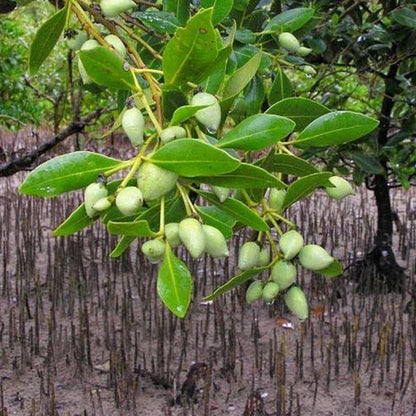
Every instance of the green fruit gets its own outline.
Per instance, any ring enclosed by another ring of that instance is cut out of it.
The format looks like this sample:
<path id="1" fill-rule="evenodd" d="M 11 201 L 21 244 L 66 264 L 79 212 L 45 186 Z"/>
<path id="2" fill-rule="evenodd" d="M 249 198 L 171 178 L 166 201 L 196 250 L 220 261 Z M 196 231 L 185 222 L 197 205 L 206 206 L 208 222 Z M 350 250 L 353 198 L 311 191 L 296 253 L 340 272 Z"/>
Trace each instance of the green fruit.
<path id="1" fill-rule="evenodd" d="M 313 49 L 302 46 L 300 46 L 296 52 L 298 56 L 304 57 L 308 55 L 313 51 L 311 50 Z"/>
<path id="2" fill-rule="evenodd" d="M 200 110 L 195 113 L 195 118 L 203 125 L 204 125 L 209 133 L 215 133 L 218 129 L 221 122 L 221 110 L 220 105 L 217 99 L 214 95 L 207 93 L 201 92 L 196 94 L 192 98 L 191 105 L 195 106 L 200 105 L 207 105 L 207 107 Z"/>
<path id="3" fill-rule="evenodd" d="M 104 211 L 111 207 L 111 201 L 106 197 L 100 199 L 94 203 L 93 207 L 92 207 L 94 211 L 100 212 Z"/>
<path id="4" fill-rule="evenodd" d="M 256 266 L 260 267 L 267 266 L 270 262 L 270 258 L 269 249 L 267 246 L 263 246 L 260 251 L 258 260 Z"/>
<path id="5" fill-rule="evenodd" d="M 158 239 L 153 239 L 155 240 L 150 240 L 142 244 L 141 249 L 143 253 L 148 259 L 152 264 L 156 264 L 162 260 L 165 252 L 165 246 L 164 242 Z"/>
<path id="6" fill-rule="evenodd" d="M 124 59 L 126 57 L 127 53 L 126 47 L 125 47 L 123 43 L 118 36 L 114 35 L 115 34 L 111 34 L 104 37 L 104 38 L 110 46 L 112 46 L 119 56 Z"/>
<path id="7" fill-rule="evenodd" d="M 91 218 L 93 218 L 97 215 L 97 211 L 93 207 L 95 203 L 99 200 L 108 196 L 108 192 L 106 187 L 104 183 L 100 182 L 96 182 L 88 185 L 84 192 L 84 204 L 87 215 Z"/>
<path id="8" fill-rule="evenodd" d="M 316 75 L 317 74 L 316 70 L 311 66 L 307 65 L 303 67 L 303 70 L 305 74 L 311 77 Z"/>
<path id="9" fill-rule="evenodd" d="M 105 17 L 110 18 L 118 16 L 120 13 L 125 12 L 132 8 L 136 6 L 135 2 L 131 0 L 102 0 L 100 4 L 102 13 Z"/>
<path id="10" fill-rule="evenodd" d="M 304 320 L 308 318 L 308 306 L 306 298 L 303 292 L 299 287 L 293 286 L 288 291 L 284 296 L 284 300 L 286 304 L 290 311 L 296 315 L 300 320 Z"/>
<path id="11" fill-rule="evenodd" d="M 166 239 L 171 247 L 175 248 L 181 245 L 181 241 L 179 237 L 179 224 L 176 222 L 172 222 L 174 223 L 169 223 L 165 225 L 165 235 Z"/>
<path id="12" fill-rule="evenodd" d="M 212 191 L 213 191 L 218 198 L 221 203 L 225 201 L 230 195 L 231 191 L 229 188 L 226 188 L 218 186 L 211 186 Z"/>
<path id="13" fill-rule="evenodd" d="M 244 271 L 253 269 L 257 265 L 259 258 L 260 253 L 260 249 L 259 245 L 255 242 L 245 242 L 240 249 L 239 253 L 238 262 L 238 268 Z"/>
<path id="14" fill-rule="evenodd" d="M 271 302 L 276 298 L 278 294 L 280 289 L 278 285 L 274 282 L 268 282 L 264 287 L 262 293 L 263 299 L 267 302 Z"/>
<path id="15" fill-rule="evenodd" d="M 206 236 L 201 224 L 199 221 L 193 218 L 186 218 L 179 223 L 178 231 L 180 239 L 194 259 L 198 257 L 205 251 L 206 245 Z"/>
<path id="16" fill-rule="evenodd" d="M 137 213 L 143 204 L 143 196 L 141 191 L 137 187 L 133 186 L 128 186 L 119 192 L 116 197 L 116 205 L 119 210 L 123 215 L 127 216 L 131 216 Z"/>
<path id="17" fill-rule="evenodd" d="M 290 230 L 282 235 L 279 240 L 279 245 L 285 259 L 289 260 L 295 257 L 299 253 L 303 246 L 304 240 L 301 234 L 294 230 Z"/>
<path id="18" fill-rule="evenodd" d="M 140 146 L 143 142 L 144 133 L 145 125 L 145 121 L 143 116 L 140 110 L 135 107 L 128 109 L 123 113 L 121 123 L 123 128 L 130 141 L 133 146 Z"/>
<path id="19" fill-rule="evenodd" d="M 307 269 L 314 271 L 322 270 L 326 268 L 334 262 L 334 258 L 327 253 L 322 247 L 313 244 L 309 244 L 304 246 L 300 252 L 298 256 L 300 264 Z"/>
<path id="20" fill-rule="evenodd" d="M 81 76 L 81 78 L 84 84 L 88 84 L 92 83 L 92 81 L 90 77 L 89 77 L 81 60 L 79 58 L 78 63 L 78 69 Z M 83 43 L 80 49 L 83 50 L 91 50 L 101 45 L 94 39 L 90 39 Z"/>
<path id="21" fill-rule="evenodd" d="M 210 255 L 215 258 L 222 258 L 228 256 L 229 252 L 226 241 L 223 234 L 216 228 L 212 226 L 203 224 L 202 227 L 205 234 L 206 240 L 205 251 Z"/>
<path id="22" fill-rule="evenodd" d="M 251 304 L 257 300 L 262 296 L 264 284 L 262 280 L 256 280 L 251 283 L 248 288 L 246 292 L 246 303 Z"/>
<path id="23" fill-rule="evenodd" d="M 331 197 L 335 199 L 342 199 L 346 197 L 347 196 L 354 194 L 353 188 L 352 187 L 348 181 L 341 177 L 337 176 L 333 176 L 329 178 L 329 180 L 334 186 L 335 187 L 326 187 L 325 189 L 327 194 Z"/>
<path id="24" fill-rule="evenodd" d="M 182 127 L 178 126 L 172 126 L 163 130 L 160 134 L 160 138 L 163 143 L 167 143 L 175 139 L 185 138 L 187 133 L 186 134 L 186 130 Z"/>
<path id="25" fill-rule="evenodd" d="M 83 31 L 79 31 L 79 32 L 74 35 L 76 36 L 71 37 L 67 42 L 68 48 L 74 51 L 78 51 L 87 40 L 88 38 L 88 34 Z"/>
<path id="26" fill-rule="evenodd" d="M 275 188 L 271 188 L 270 190 L 269 197 L 269 205 L 270 207 L 278 212 L 281 212 L 286 194 L 286 190 L 280 190 Z"/>
<path id="27" fill-rule="evenodd" d="M 138 187 L 142 192 L 144 200 L 149 201 L 156 199 L 164 195 L 173 189 L 176 185 L 178 175 L 174 173 L 159 167 L 149 162 L 144 162 L 139 169 L 137 179 L 138 183 Z"/>
<path id="28" fill-rule="evenodd" d="M 292 34 L 288 32 L 282 32 L 278 37 L 279 44 L 284 48 L 290 52 L 295 52 L 295 53 L 299 50 L 300 46 L 300 44 L 297 38 Z"/>
<path id="29" fill-rule="evenodd" d="M 276 263 L 273 267 L 271 271 L 271 278 L 274 282 L 278 284 L 280 289 L 283 290 L 287 289 L 291 284 L 295 282 L 296 277 L 297 273 L 295 265 L 287 261 L 281 260 Z"/>

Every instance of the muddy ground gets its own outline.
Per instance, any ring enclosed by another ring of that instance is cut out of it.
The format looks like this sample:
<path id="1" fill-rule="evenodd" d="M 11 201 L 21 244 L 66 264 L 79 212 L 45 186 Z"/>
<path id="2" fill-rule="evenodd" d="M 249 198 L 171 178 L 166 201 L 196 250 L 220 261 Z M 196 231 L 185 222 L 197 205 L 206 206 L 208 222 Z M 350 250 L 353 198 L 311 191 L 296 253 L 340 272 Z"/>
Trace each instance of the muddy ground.
<path id="1" fill-rule="evenodd" d="M 416 415 L 416 390 L 414 369 L 416 356 L 416 309 L 409 302 L 415 290 L 416 191 L 393 190 L 391 197 L 401 223 L 396 233 L 395 248 L 398 260 L 408 275 L 405 294 L 374 294 L 366 296 L 355 293 L 356 283 L 344 276 L 334 279 L 324 279 L 299 270 L 298 282 L 304 287 L 311 306 L 311 318 L 301 323 L 285 310 L 281 303 L 245 305 L 243 290 L 234 290 L 212 303 L 204 303 L 201 298 L 237 272 L 232 263 L 205 259 L 190 261 L 195 281 L 193 301 L 187 318 L 181 321 L 169 314 L 155 295 L 156 268 L 142 259 L 136 243 L 120 259 L 110 259 L 108 255 L 118 239 L 107 234 L 98 223 L 75 236 L 54 239 L 50 233 L 82 200 L 78 192 L 56 199 L 39 199 L 17 195 L 17 185 L 24 176 L 23 172 L 10 178 L 1 178 L 0 213 L 0 415 L 98 415 L 237 415 L 243 415 L 247 399 L 254 392 L 258 393 L 256 402 L 270 415 Z M 362 257 L 371 247 L 376 217 L 370 193 L 359 187 L 355 196 L 337 203 L 319 191 L 313 198 L 293 207 L 289 217 L 298 224 L 307 241 L 324 245 L 346 265 Z M 233 255 L 245 237 L 239 235 L 231 244 Z M 189 400 L 193 388 L 196 396 Z"/>

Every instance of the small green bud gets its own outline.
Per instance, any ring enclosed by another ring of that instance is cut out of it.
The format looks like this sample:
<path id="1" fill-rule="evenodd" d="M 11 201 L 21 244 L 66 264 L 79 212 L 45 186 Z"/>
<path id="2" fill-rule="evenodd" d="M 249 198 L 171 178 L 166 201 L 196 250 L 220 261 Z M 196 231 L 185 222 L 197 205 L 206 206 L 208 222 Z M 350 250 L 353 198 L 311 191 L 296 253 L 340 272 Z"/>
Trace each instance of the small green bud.
<path id="1" fill-rule="evenodd" d="M 316 70 L 311 66 L 307 65 L 303 67 L 303 70 L 305 74 L 311 77 L 315 76 L 317 74 Z"/>
<path id="2" fill-rule="evenodd" d="M 334 186 L 335 187 L 326 187 L 325 189 L 327 194 L 331 197 L 335 199 L 342 199 L 350 195 L 354 194 L 353 188 L 352 187 L 348 181 L 341 177 L 337 176 L 333 176 L 329 178 L 329 180 Z"/>
<path id="3" fill-rule="evenodd" d="M 286 260 L 290 260 L 298 254 L 302 248 L 304 243 L 304 240 L 301 234 L 294 230 L 290 230 L 282 235 L 279 240 L 279 245 L 282 252 Z"/>
<path id="4" fill-rule="evenodd" d="M 153 265 L 160 262 L 163 258 L 165 251 L 165 246 L 164 242 L 158 239 L 154 239 L 152 240 L 146 241 L 146 242 L 142 244 L 141 249 L 143 253 Z"/>
<path id="5" fill-rule="evenodd" d="M 145 125 L 145 121 L 143 116 L 140 110 L 135 107 L 128 109 L 123 113 L 121 123 L 123 128 L 125 132 L 133 146 L 140 146 L 143 142 L 144 133 Z"/>
<path id="6" fill-rule="evenodd" d="M 300 47 L 300 44 L 298 40 L 292 33 L 286 32 L 281 32 L 283 33 L 279 34 L 278 39 L 280 46 L 281 46 L 290 52 L 292 52 L 296 53 Z"/>
<path id="7" fill-rule="evenodd" d="M 116 197 L 116 205 L 119 210 L 123 215 L 127 216 L 131 216 L 137 213 L 143 204 L 143 196 L 141 192 L 137 187 L 133 186 L 128 186 L 119 192 Z"/>
<path id="8" fill-rule="evenodd" d="M 280 190 L 275 188 L 271 188 L 270 191 L 268 201 L 269 199 L 269 205 L 270 207 L 278 212 L 281 212 L 286 194 L 286 190 Z"/>
<path id="9" fill-rule="evenodd" d="M 215 258 L 222 258 L 228 256 L 229 252 L 226 241 L 223 234 L 216 228 L 212 226 L 203 224 L 202 227 L 204 231 L 206 239 L 206 243 L 205 250 L 208 254 Z"/>
<path id="10" fill-rule="evenodd" d="M 308 306 L 306 298 L 303 292 L 299 287 L 293 286 L 287 292 L 284 297 L 285 302 L 290 311 L 296 315 L 300 320 L 304 320 L 308 318 Z"/>
<path id="11" fill-rule="evenodd" d="M 100 182 L 95 182 L 88 185 L 84 192 L 84 204 L 87 215 L 91 218 L 97 217 L 97 211 L 93 207 L 95 203 L 99 200 L 108 196 L 108 192 L 106 187 L 104 183 Z"/>
<path id="12" fill-rule="evenodd" d="M 163 143 L 167 143 L 171 141 L 176 139 L 185 138 L 187 133 L 186 134 L 186 130 L 182 127 L 178 126 L 170 126 L 163 130 L 160 134 L 160 138 Z"/>
<path id="13" fill-rule="evenodd" d="M 79 31 L 76 35 L 67 40 L 67 44 L 70 50 L 76 51 L 79 50 L 86 41 L 87 41 L 88 37 L 87 33 L 83 31 Z"/>
<path id="14" fill-rule="evenodd" d="M 194 95 L 191 101 L 191 105 L 195 106 L 200 105 L 207 105 L 207 107 L 200 110 L 195 113 L 195 118 L 203 125 L 204 125 L 209 133 L 215 133 L 218 129 L 221 122 L 221 108 L 217 98 L 213 95 L 205 92 L 201 92 Z"/>
<path id="15" fill-rule="evenodd" d="M 271 302 L 276 298 L 278 294 L 280 289 L 278 285 L 274 282 L 269 282 L 264 286 L 262 294 L 263 298 L 267 303 Z"/>
<path id="16" fill-rule="evenodd" d="M 193 218 L 186 218 L 179 223 L 178 231 L 180 239 L 187 249 L 191 256 L 195 259 L 201 255 L 205 251 L 206 245 L 206 235 L 202 227 L 201 223 L 197 220 Z"/>
<path id="17" fill-rule="evenodd" d="M 256 265 L 256 266 L 260 267 L 267 266 L 270 262 L 270 258 L 269 249 L 267 246 L 263 246 L 260 251 L 258 261 Z"/>
<path id="18" fill-rule="evenodd" d="M 309 244 L 304 246 L 300 252 L 298 257 L 301 265 L 307 269 L 314 271 L 322 270 L 326 268 L 334 262 L 334 258 L 327 253 L 322 247 L 313 244 Z"/>
<path id="19" fill-rule="evenodd" d="M 313 51 L 311 50 L 313 49 L 309 48 L 303 46 L 300 46 L 296 53 L 300 56 L 303 57 L 307 56 L 308 55 Z"/>
<path id="20" fill-rule="evenodd" d="M 119 56 L 124 59 L 126 57 L 127 53 L 126 47 L 125 47 L 123 43 L 118 36 L 114 35 L 115 34 L 111 34 L 104 37 L 104 38 L 110 46 L 112 46 Z"/>
<path id="21" fill-rule="evenodd" d="M 263 289 L 264 284 L 262 280 L 256 280 L 251 283 L 248 288 L 246 292 L 246 301 L 249 305 L 253 303 L 261 297 L 262 297 Z"/>
<path id="22" fill-rule="evenodd" d="M 106 210 L 111 207 L 111 203 L 107 197 L 103 197 L 105 198 L 101 198 L 96 202 L 95 202 L 92 208 L 97 212 L 101 212 Z"/>
<path id="23" fill-rule="evenodd" d="M 257 265 L 259 258 L 260 253 L 260 249 L 259 245 L 255 242 L 250 241 L 243 244 L 243 245 L 240 249 L 238 259 L 238 268 L 244 271 L 253 269 Z"/>
<path id="24" fill-rule="evenodd" d="M 80 59 L 78 59 L 78 69 L 82 80 L 84 84 L 88 84 L 92 83 L 92 81 L 85 69 L 85 68 Z M 101 45 L 94 39 L 89 39 L 83 43 L 80 49 L 83 50 L 91 50 Z"/>
<path id="25" fill-rule="evenodd" d="M 279 260 L 273 267 L 271 271 L 271 277 L 274 282 L 278 284 L 280 289 L 283 290 L 287 289 L 291 284 L 295 282 L 296 277 L 297 273 L 296 268 L 293 264 L 287 261 Z"/>
<path id="26" fill-rule="evenodd" d="M 135 2 L 131 0 L 102 0 L 100 4 L 101 10 L 104 16 L 108 18 L 112 18 L 118 16 L 120 13 L 125 12 L 132 8 L 136 6 Z"/>
<path id="27" fill-rule="evenodd" d="M 173 222 L 165 225 L 165 236 L 169 244 L 172 248 L 175 248 L 181 245 L 181 241 L 179 237 L 179 225 L 177 222 Z"/>

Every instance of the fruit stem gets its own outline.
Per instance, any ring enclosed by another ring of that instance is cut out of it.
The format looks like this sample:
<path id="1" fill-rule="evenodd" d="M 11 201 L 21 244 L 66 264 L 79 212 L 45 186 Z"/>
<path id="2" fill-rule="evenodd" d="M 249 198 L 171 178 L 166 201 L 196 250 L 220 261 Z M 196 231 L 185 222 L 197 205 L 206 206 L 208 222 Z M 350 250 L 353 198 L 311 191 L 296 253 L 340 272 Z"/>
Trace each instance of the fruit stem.
<path id="1" fill-rule="evenodd" d="M 282 216 L 276 212 L 271 212 L 270 214 L 277 219 L 283 222 L 288 225 L 291 229 L 295 229 L 296 230 L 297 228 L 296 224 L 295 224 L 289 220 Z"/>
<path id="2" fill-rule="evenodd" d="M 264 232 L 269 242 L 272 249 L 273 255 L 273 257 L 280 257 L 280 255 L 277 249 L 276 244 L 270 231 L 269 230 Z"/>
<path id="3" fill-rule="evenodd" d="M 285 153 L 296 157 L 296 155 L 288 149 L 287 150 L 286 144 L 288 144 L 291 142 L 280 142 L 276 145 L 278 145 L 278 150 Z"/>
<path id="4" fill-rule="evenodd" d="M 165 231 L 165 197 L 163 196 L 161 197 L 160 212 L 160 221 L 159 230 L 158 235 L 159 233 L 162 237 L 164 235 Z"/>
<path id="5" fill-rule="evenodd" d="M 127 161 L 125 161 L 121 163 L 115 167 L 104 172 L 103 174 L 106 178 L 121 170 L 125 169 L 133 165 L 134 163 L 134 158 Z"/>
<path id="6" fill-rule="evenodd" d="M 244 189 L 242 189 L 241 192 L 244 197 L 246 200 L 247 204 L 250 208 L 258 206 L 257 205 L 257 204 L 251 200 L 250 196 L 249 196 L 247 191 Z"/>
<path id="7" fill-rule="evenodd" d="M 82 23 L 84 22 L 83 27 L 87 26 L 86 30 L 104 46 L 108 46 L 108 44 L 101 35 L 100 33 L 88 16 L 84 10 L 80 5 L 77 0 L 72 0 L 72 8 L 73 12 L 77 15 L 78 20 Z"/>
<path id="8" fill-rule="evenodd" d="M 184 191 L 183 186 L 178 183 L 177 182 L 177 187 L 179 191 L 185 206 L 187 216 L 192 216 L 193 214 L 199 217 L 199 215 L 190 199 L 188 194 Z"/>
<path id="9" fill-rule="evenodd" d="M 280 237 L 283 233 L 283 232 L 280 227 L 271 214 L 272 213 L 267 213 L 266 218 L 271 222 L 273 226 L 276 230 Z"/>
<path id="10" fill-rule="evenodd" d="M 148 73 L 153 73 L 163 75 L 163 71 L 158 70 L 154 69 L 144 68 L 141 69 L 137 68 L 132 68 L 133 71 L 137 73 L 143 74 Z"/>

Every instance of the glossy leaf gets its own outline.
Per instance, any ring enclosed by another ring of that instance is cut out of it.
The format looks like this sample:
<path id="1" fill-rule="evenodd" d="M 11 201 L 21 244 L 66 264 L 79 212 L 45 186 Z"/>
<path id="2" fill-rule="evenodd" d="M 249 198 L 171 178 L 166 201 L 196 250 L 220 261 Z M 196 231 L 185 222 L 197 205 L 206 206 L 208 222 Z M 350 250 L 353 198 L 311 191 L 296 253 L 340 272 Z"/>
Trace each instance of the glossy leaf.
<path id="1" fill-rule="evenodd" d="M 222 148 L 231 148 L 252 151 L 256 151 L 264 149 L 275 144 L 280 140 L 288 136 L 293 130 L 295 123 L 289 119 L 274 115 L 258 114 L 250 117 L 246 119 L 224 135 L 222 139 L 217 143 L 217 147 Z"/>
<path id="2" fill-rule="evenodd" d="M 320 270 L 316 272 L 315 273 L 319 274 L 325 277 L 335 277 L 340 275 L 343 273 L 343 269 L 342 264 L 338 261 L 340 260 L 334 260 L 334 262 L 330 264 L 326 269 Z"/>
<path id="3" fill-rule="evenodd" d="M 97 84 L 105 87 L 123 90 L 134 90 L 135 86 L 133 76 L 131 72 L 124 69 L 124 62 L 117 54 L 110 50 L 101 46 L 92 49 L 79 51 L 78 55 L 89 77 Z"/>
<path id="4" fill-rule="evenodd" d="M 112 258 L 116 258 L 122 255 L 134 241 L 137 238 L 128 236 L 123 236 L 119 241 L 115 248 L 112 251 L 109 256 Z"/>
<path id="5" fill-rule="evenodd" d="M 283 12 L 272 18 L 265 28 L 265 31 L 278 32 L 294 32 L 299 29 L 303 26 L 312 18 L 314 14 L 314 10 L 310 8 L 295 8 Z"/>
<path id="6" fill-rule="evenodd" d="M 209 74 L 207 69 L 218 56 L 218 34 L 211 23 L 212 9 L 202 9 L 188 21 L 185 28 L 179 28 L 172 39 L 167 43 L 163 56 L 163 70 L 166 84 L 183 85 L 189 82 L 198 83 L 204 80 Z"/>
<path id="7" fill-rule="evenodd" d="M 173 86 L 169 86 L 163 85 L 162 88 L 162 106 L 164 118 L 168 120 L 172 118 L 174 113 L 177 109 L 188 105 L 187 99 L 184 93 L 177 87 Z"/>
<path id="8" fill-rule="evenodd" d="M 47 197 L 53 197 L 69 191 L 86 187 L 87 185 L 96 180 L 99 174 L 122 163 L 120 160 L 115 159 L 95 153 L 84 151 L 80 151 L 58 156 L 40 165 L 29 174 L 19 188 L 19 192 L 23 194 Z"/>
<path id="9" fill-rule="evenodd" d="M 214 25 L 216 25 L 226 18 L 232 9 L 234 0 L 201 0 L 201 6 L 204 8 L 208 8 L 213 7 L 212 21 Z"/>
<path id="10" fill-rule="evenodd" d="M 204 176 L 216 175 L 233 171 L 240 165 L 240 161 L 232 157 L 225 151 L 218 149 L 211 145 L 195 139 L 181 139 L 170 142 L 150 156 L 148 160 L 156 165 L 185 177 Z"/>
<path id="11" fill-rule="evenodd" d="M 402 7 L 404 8 L 398 8 L 392 11 L 391 14 L 392 19 L 399 24 L 403 26 L 412 28 L 416 28 L 416 11 L 407 7 Z"/>
<path id="12" fill-rule="evenodd" d="M 30 48 L 29 61 L 29 71 L 32 76 L 37 71 L 53 49 L 64 29 L 67 13 L 68 11 L 66 7 L 60 10 L 44 23 L 42 25 L 38 30 L 32 43 Z"/>
<path id="13" fill-rule="evenodd" d="M 293 95 L 293 86 L 290 80 L 282 69 L 278 69 L 276 72 L 276 76 L 273 82 L 271 89 L 269 93 L 268 100 L 269 105 L 273 105 L 275 103 Z"/>
<path id="14" fill-rule="evenodd" d="M 331 183 L 327 180 L 334 175 L 330 172 L 320 172 L 305 176 L 300 178 L 291 184 L 287 189 L 286 195 L 282 209 L 284 209 L 293 204 L 302 198 L 309 195 L 316 189 L 323 186 L 331 186 Z"/>
<path id="15" fill-rule="evenodd" d="M 315 147 L 325 147 L 343 144 L 357 139 L 369 133 L 377 127 L 378 121 L 365 115 L 349 111 L 337 111 L 328 113 L 316 119 L 306 127 L 292 143 L 295 146 L 300 148 Z"/>
<path id="16" fill-rule="evenodd" d="M 233 228 L 237 221 L 231 216 L 223 211 L 219 208 L 215 206 L 195 206 L 204 224 L 210 225 L 220 230 L 226 239 L 226 240 L 230 239 L 233 235 Z"/>
<path id="17" fill-rule="evenodd" d="M 187 20 L 189 16 L 189 10 L 190 4 L 189 0 L 163 0 L 163 10 L 169 13 L 174 13 L 174 14 L 182 26 L 183 25 L 184 25 Z"/>
<path id="18" fill-rule="evenodd" d="M 194 116 L 196 112 L 208 106 L 204 105 L 186 105 L 176 109 L 172 116 L 171 120 L 170 125 L 176 125 L 181 123 L 185 121 Z"/>
<path id="19" fill-rule="evenodd" d="M 283 174 L 296 176 L 301 177 L 320 172 L 313 165 L 306 161 L 296 156 L 287 154 L 277 154 L 273 156 L 273 162 L 271 165 L 270 170 L 274 172 L 278 172 Z"/>
<path id="20" fill-rule="evenodd" d="M 268 269 L 268 266 L 264 266 L 262 267 L 257 267 L 251 270 L 245 271 L 235 276 L 222 285 L 217 288 L 213 293 L 203 298 L 204 301 L 211 301 L 217 298 L 221 295 L 239 286 L 250 279 L 256 276 L 262 272 Z"/>
<path id="21" fill-rule="evenodd" d="M 168 243 L 166 243 L 166 248 L 164 258 L 159 271 L 157 281 L 157 291 L 163 302 L 172 313 L 181 318 L 185 316 L 191 300 L 192 288 L 192 280 L 191 275 L 185 263 L 174 255 Z"/>
<path id="22" fill-rule="evenodd" d="M 283 182 L 265 170 L 257 166 L 245 163 L 243 163 L 235 170 L 226 174 L 207 177 L 195 177 L 195 181 L 228 188 L 245 189 L 251 188 L 264 189 L 270 187 L 285 188 L 286 186 Z"/>
<path id="23" fill-rule="evenodd" d="M 174 34 L 177 29 L 181 24 L 176 16 L 172 13 L 165 12 L 161 11 L 148 11 L 144 12 L 139 12 L 131 13 L 131 15 L 141 21 L 143 24 L 152 29 L 157 33 L 164 34 Z"/>
<path id="24" fill-rule="evenodd" d="M 298 97 L 289 97 L 276 102 L 265 112 L 268 114 L 274 114 L 289 118 L 296 123 L 295 131 L 303 130 L 309 124 L 319 117 L 331 111 L 328 108 L 316 102 L 306 98 Z"/>
<path id="25" fill-rule="evenodd" d="M 353 160 L 355 164 L 368 174 L 384 174 L 384 169 L 379 160 L 374 156 L 359 150 L 350 150 L 352 151 L 345 152 L 346 156 Z"/>
<path id="26" fill-rule="evenodd" d="M 86 214 L 84 203 L 82 204 L 71 213 L 69 217 L 64 220 L 52 233 L 53 236 L 65 236 L 73 234 L 91 225 L 95 221 Z"/>
<path id="27" fill-rule="evenodd" d="M 157 234 L 151 230 L 147 221 L 145 220 L 138 220 L 140 221 L 126 222 L 121 222 L 109 221 L 107 224 L 107 229 L 110 234 L 114 234 L 123 235 L 134 237 L 153 237 Z"/>
<path id="28" fill-rule="evenodd" d="M 267 223 L 262 219 L 258 213 L 254 211 L 249 208 L 243 203 L 235 199 L 231 198 L 227 198 L 224 202 L 220 202 L 218 198 L 214 194 L 199 190 L 195 191 L 206 200 L 211 203 L 215 205 L 223 211 L 231 216 L 241 223 L 254 229 L 260 231 L 267 231 L 268 227 Z"/>

